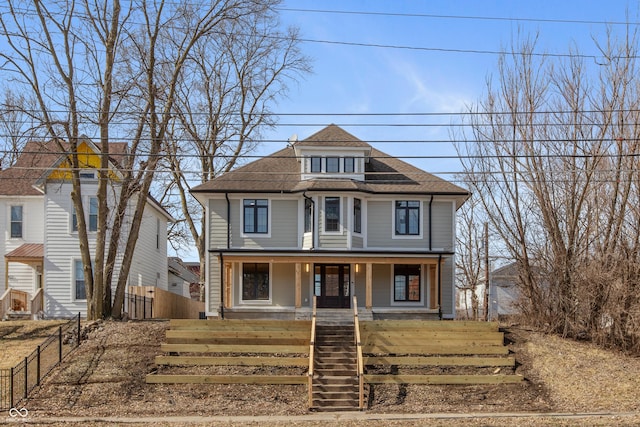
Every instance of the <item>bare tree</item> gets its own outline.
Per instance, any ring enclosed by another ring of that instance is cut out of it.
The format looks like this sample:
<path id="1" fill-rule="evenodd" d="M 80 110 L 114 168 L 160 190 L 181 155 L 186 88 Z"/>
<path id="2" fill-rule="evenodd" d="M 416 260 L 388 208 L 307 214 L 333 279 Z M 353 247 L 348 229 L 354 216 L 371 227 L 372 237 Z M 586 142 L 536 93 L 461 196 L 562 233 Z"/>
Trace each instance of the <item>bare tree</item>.
<path id="1" fill-rule="evenodd" d="M 168 153 L 167 164 L 173 179 L 161 201 L 171 203 L 169 195 L 175 193 L 174 209 L 182 219 L 174 230 L 183 240 L 195 242 L 203 272 L 204 254 L 204 223 L 201 219 L 202 208 L 189 193 L 190 187 L 206 182 L 231 169 L 255 148 L 263 129 L 274 124 L 272 108 L 278 100 L 286 94 L 288 84 L 310 71 L 309 59 L 300 53 L 297 29 L 290 28 L 285 34 L 280 31 L 277 17 L 272 10 L 265 10 L 225 24 L 220 30 L 200 40 L 191 52 L 192 62 L 182 71 L 185 76 L 178 88 L 179 94 L 173 109 L 175 118 L 169 137 L 165 139 Z"/>
<path id="2" fill-rule="evenodd" d="M 591 63 L 575 49 L 567 59 L 550 59 L 535 54 L 535 39 L 524 43 L 511 55 L 504 55 L 500 60 L 496 88 L 489 79 L 486 98 L 473 109 L 470 118 L 475 144 L 464 147 L 466 172 L 475 193 L 480 196 L 484 212 L 518 266 L 520 287 L 524 298 L 523 313 L 533 322 L 564 335 L 590 338 L 628 348 L 635 345 L 640 330 L 628 314 L 639 312 L 635 288 L 638 278 L 638 213 L 633 204 L 639 197 L 637 185 L 639 129 L 637 124 L 640 99 L 637 64 L 637 35 L 629 33 L 624 40 L 616 40 L 609 32 L 605 45 L 598 45 L 604 60 L 594 71 L 587 68 Z"/>
<path id="3" fill-rule="evenodd" d="M 9 0 L 0 17 L 0 36 L 8 47 L 0 53 L 4 64 L 2 73 L 6 80 L 34 98 L 37 107 L 30 113 L 49 137 L 60 142 L 60 152 L 68 154 L 73 187 L 72 198 L 76 213 L 88 304 L 87 318 L 120 316 L 126 282 L 144 208 L 169 126 L 184 68 L 192 60 L 191 53 L 198 42 L 226 25 L 253 13 L 261 13 L 274 5 L 269 1 L 225 0 L 197 3 L 187 3 L 141 0 L 121 5 L 118 0 L 103 3 L 86 0 L 33 1 L 27 2 Z M 78 146 L 83 134 L 98 134 L 101 162 L 98 184 L 98 228 L 95 254 L 90 253 L 80 184 Z M 118 185 L 116 206 L 112 212 L 108 202 L 110 143 L 114 137 L 130 141 L 130 155 L 124 160 Z M 117 257 L 122 260 L 118 273 L 116 291 L 112 306 L 111 287 Z M 125 218 L 129 205 L 135 206 L 132 218 Z M 106 221 L 113 217 L 113 224 Z"/>

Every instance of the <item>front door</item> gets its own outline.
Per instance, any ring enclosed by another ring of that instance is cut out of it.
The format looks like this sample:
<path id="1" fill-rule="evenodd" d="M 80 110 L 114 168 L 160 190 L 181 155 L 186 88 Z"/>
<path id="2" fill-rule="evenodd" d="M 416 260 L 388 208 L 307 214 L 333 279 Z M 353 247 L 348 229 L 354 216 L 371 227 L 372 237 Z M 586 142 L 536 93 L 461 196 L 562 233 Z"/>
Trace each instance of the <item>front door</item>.
<path id="1" fill-rule="evenodd" d="M 347 264 L 314 264 L 314 292 L 317 298 L 317 308 L 350 308 L 350 266 Z"/>

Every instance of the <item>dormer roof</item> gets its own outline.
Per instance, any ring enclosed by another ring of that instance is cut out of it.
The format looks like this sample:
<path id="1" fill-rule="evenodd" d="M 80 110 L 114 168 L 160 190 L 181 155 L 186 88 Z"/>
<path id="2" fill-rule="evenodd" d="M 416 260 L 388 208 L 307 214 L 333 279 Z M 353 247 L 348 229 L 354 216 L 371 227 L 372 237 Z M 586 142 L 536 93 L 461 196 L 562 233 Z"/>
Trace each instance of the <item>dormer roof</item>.
<path id="1" fill-rule="evenodd" d="M 327 191 L 360 192 L 374 194 L 447 195 L 456 198 L 459 207 L 469 195 L 468 191 L 432 174 L 424 171 L 408 163 L 384 153 L 374 148 L 335 125 L 331 125 L 308 138 L 279 151 L 224 174 L 192 189 L 194 196 L 206 193 L 297 193 L 308 191 Z M 301 179 L 301 175 L 298 152 L 300 147 L 316 147 L 322 144 L 331 147 L 344 147 L 341 143 L 353 144 L 353 148 L 361 148 L 368 151 L 369 161 L 365 166 L 364 180 L 344 179 L 337 177 L 310 179 Z"/>

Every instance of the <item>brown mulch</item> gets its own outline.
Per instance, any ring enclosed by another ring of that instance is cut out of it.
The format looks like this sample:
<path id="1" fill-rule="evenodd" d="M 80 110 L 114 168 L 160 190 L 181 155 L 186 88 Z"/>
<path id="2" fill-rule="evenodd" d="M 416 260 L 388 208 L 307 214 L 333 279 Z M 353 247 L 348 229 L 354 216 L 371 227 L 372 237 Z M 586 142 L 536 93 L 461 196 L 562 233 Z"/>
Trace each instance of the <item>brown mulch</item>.
<path id="1" fill-rule="evenodd" d="M 94 416 L 98 417 L 117 416 L 125 417 L 170 416 L 301 415 L 308 414 L 306 386 L 204 385 L 147 385 L 144 377 L 157 369 L 153 360 L 159 353 L 169 322 L 159 321 L 139 321 L 119 322 L 107 321 L 90 325 L 88 339 L 55 370 L 31 396 L 25 405 L 33 417 Z M 434 413 L 525 412 L 640 411 L 640 359 L 600 348 L 588 343 L 570 341 L 513 326 L 506 329 L 506 338 L 517 359 L 516 372 L 526 378 L 521 384 L 465 386 L 374 385 L 368 389 L 368 413 Z"/>

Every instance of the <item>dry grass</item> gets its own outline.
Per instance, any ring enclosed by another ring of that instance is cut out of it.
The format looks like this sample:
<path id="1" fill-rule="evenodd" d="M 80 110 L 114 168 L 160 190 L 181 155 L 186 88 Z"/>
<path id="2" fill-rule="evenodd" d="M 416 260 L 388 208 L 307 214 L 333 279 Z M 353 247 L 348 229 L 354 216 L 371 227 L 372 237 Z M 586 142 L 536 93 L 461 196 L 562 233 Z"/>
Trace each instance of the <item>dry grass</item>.
<path id="1" fill-rule="evenodd" d="M 167 416 L 306 415 L 306 386 L 204 385 L 147 385 L 144 377 L 157 368 L 152 361 L 159 352 L 168 323 L 156 321 L 140 322 L 102 322 L 94 325 L 85 342 L 52 373 L 26 403 L 32 417 L 92 416 L 159 417 Z M 478 386 L 443 386 L 377 385 L 369 390 L 367 414 L 427 413 L 567 412 L 594 411 L 640 411 L 637 391 L 640 384 L 640 359 L 601 349 L 591 344 L 572 341 L 511 327 L 506 335 L 518 363 L 517 372 L 527 379 L 521 384 Z M 514 419 L 459 421 L 455 425 L 513 425 Z M 548 423 L 544 420 L 543 425 L 581 425 L 570 420 L 556 420 Z M 590 419 L 591 425 L 610 425 L 612 418 Z M 538 420 L 519 420 L 516 425 L 541 425 Z M 432 420 L 428 425 L 451 425 L 450 421 Z M 619 424 L 631 425 L 624 418 Z M 389 425 L 390 419 L 379 425 Z M 412 425 L 423 425 L 427 423 L 417 422 Z"/>
<path id="2" fill-rule="evenodd" d="M 35 350 L 48 336 L 55 332 L 60 325 L 66 324 L 69 320 L 42 320 L 38 321 L 24 320 L 22 321 L 6 321 L 0 322 L 0 352 L 3 356 L 0 360 L 0 369 L 7 369 L 16 365 Z"/>

